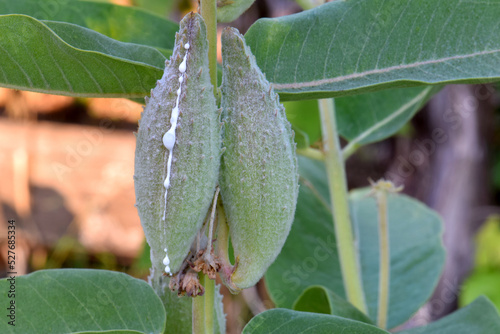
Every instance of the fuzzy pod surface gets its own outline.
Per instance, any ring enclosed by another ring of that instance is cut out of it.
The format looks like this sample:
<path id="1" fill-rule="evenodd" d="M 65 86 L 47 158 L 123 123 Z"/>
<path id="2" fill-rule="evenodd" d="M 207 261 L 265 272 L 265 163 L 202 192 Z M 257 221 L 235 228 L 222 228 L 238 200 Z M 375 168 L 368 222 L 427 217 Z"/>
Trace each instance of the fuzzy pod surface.
<path id="1" fill-rule="evenodd" d="M 298 193 L 298 168 L 292 130 L 278 97 L 256 64 L 255 59 L 241 34 L 235 28 L 226 28 L 222 34 L 223 74 L 221 100 L 225 130 L 223 139 L 226 150 L 222 157 L 220 181 L 221 193 L 237 264 L 230 278 L 229 287 L 234 291 L 252 286 L 259 280 L 279 253 L 288 235 L 293 221 Z"/>
<path id="2" fill-rule="evenodd" d="M 221 139 L 220 134 L 220 122 L 209 74 L 208 59 L 208 46 L 205 23 L 200 15 L 190 12 L 180 23 L 180 30 L 176 35 L 176 41 L 172 56 L 166 63 L 164 74 L 152 91 L 141 118 L 137 135 L 135 162 L 135 184 L 136 202 L 142 226 L 151 249 L 151 258 L 154 270 L 165 270 L 164 259 L 168 256 L 168 265 L 172 275 L 177 272 L 188 253 L 191 245 L 205 218 L 212 200 L 219 172 Z M 177 105 L 179 111 L 175 131 L 175 138 L 170 137 L 172 148 L 172 154 L 170 174 L 170 185 L 165 199 L 165 183 L 168 172 L 168 163 L 170 151 L 164 143 L 164 135 L 172 127 L 171 122 Z"/>

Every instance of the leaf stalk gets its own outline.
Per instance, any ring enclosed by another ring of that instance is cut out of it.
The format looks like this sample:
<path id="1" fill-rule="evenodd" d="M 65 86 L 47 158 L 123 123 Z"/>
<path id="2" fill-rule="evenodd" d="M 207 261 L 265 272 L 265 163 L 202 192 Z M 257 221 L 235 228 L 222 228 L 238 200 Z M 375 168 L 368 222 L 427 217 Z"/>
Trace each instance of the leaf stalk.
<path id="1" fill-rule="evenodd" d="M 384 189 L 376 192 L 376 197 L 379 214 L 379 251 L 380 260 L 379 271 L 379 285 L 378 308 L 377 323 L 378 327 L 385 329 L 387 325 L 388 308 L 389 298 L 390 274 L 390 261 L 389 238 L 387 208 L 387 193 Z"/>

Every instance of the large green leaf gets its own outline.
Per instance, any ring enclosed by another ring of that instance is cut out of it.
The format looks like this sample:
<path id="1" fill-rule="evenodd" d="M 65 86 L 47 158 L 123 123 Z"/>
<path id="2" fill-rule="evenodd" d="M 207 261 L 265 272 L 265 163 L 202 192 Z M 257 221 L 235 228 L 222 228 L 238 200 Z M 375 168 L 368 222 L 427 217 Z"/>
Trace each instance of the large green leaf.
<path id="1" fill-rule="evenodd" d="M 382 334 L 387 332 L 372 325 L 345 318 L 329 315 L 295 311 L 286 309 L 273 309 L 259 314 L 250 321 L 243 330 L 243 334 L 256 334 L 285 333 L 289 334 L 302 333 L 328 334 L 337 333 L 375 334 Z"/>
<path id="2" fill-rule="evenodd" d="M 120 6 L 109 3 L 73 0 L 57 1 L 23 0 L 0 0 L 0 14 L 24 14 L 40 20 L 60 21 L 74 24 L 94 30 L 109 37 L 123 42 L 134 43 L 152 46 L 164 49 L 172 49 L 174 45 L 175 33 L 178 29 L 178 25 L 161 17 L 137 8 Z"/>
<path id="3" fill-rule="evenodd" d="M 162 75 L 165 58 L 160 52 L 151 47 L 119 42 L 91 30 L 67 23 L 53 22 L 41 22 L 25 15 L 5 15 L 0 17 L 0 56 L 3 60 L 0 64 L 0 86 L 56 94 L 78 96 L 127 97 L 142 98 Z"/>
<path id="4" fill-rule="evenodd" d="M 73 24 L 54 21 L 40 21 L 43 23 L 64 42 L 80 50 L 93 51 L 106 55 L 122 59 L 147 64 L 159 68 L 163 68 L 166 59 L 164 55 L 154 48 L 142 45 L 120 42 L 105 36 L 92 30 Z M 102 70 L 106 69 L 103 65 Z"/>
<path id="5" fill-rule="evenodd" d="M 493 334 L 500 333 L 500 317 L 497 311 L 491 302 L 484 297 L 480 297 L 475 301 L 466 307 L 459 310 L 444 318 L 423 327 L 420 327 L 405 331 L 397 332 L 403 334 L 473 334 Z"/>
<path id="6" fill-rule="evenodd" d="M 436 213 L 417 201 L 404 195 L 388 194 L 388 218 L 390 238 L 391 266 L 391 281 L 389 305 L 389 316 L 388 327 L 392 328 L 407 320 L 427 299 L 432 293 L 437 283 L 445 262 L 445 253 L 442 244 L 442 223 L 440 218 Z M 377 312 L 378 294 L 379 260 L 378 220 L 373 218 L 378 216 L 376 202 L 374 198 L 366 196 L 367 190 L 352 191 L 350 196 L 352 216 L 358 238 L 358 245 L 361 256 L 361 269 L 369 314 L 373 320 Z"/>
<path id="7" fill-rule="evenodd" d="M 328 314 L 372 324 L 371 320 L 367 316 L 345 300 L 337 295 L 329 289 L 322 286 L 311 286 L 303 292 L 295 302 L 293 306 L 294 310 L 299 311 L 317 313 Z"/>
<path id="8" fill-rule="evenodd" d="M 8 324 L 5 315 L 0 323 L 0 333 L 21 333 L 46 334 L 90 332 L 95 333 L 163 333 L 165 324 L 165 311 L 161 302 L 152 289 L 146 282 L 131 277 L 122 273 L 101 270 L 75 269 L 37 271 L 25 276 L 20 276 L 11 281 L 4 279 L 0 280 L 0 290 L 5 292 L 12 288 L 13 281 L 15 287 L 15 297 L 9 299 L 6 293 L 1 293 L 1 304 L 7 307 L 11 301 L 15 300 L 15 327 Z"/>
<path id="9" fill-rule="evenodd" d="M 291 308 L 297 297 L 307 288 L 312 285 L 323 285 L 341 297 L 345 298 L 337 253 L 325 171 L 322 163 L 301 157 L 299 161 L 301 182 L 295 220 L 288 238 L 281 253 L 266 274 L 266 281 L 271 295 L 277 306 Z M 393 195 L 388 198 L 391 262 L 390 304 L 388 326 L 392 328 L 405 321 L 424 303 L 431 294 L 438 280 L 444 261 L 444 252 L 441 241 L 441 221 L 435 213 L 415 200 L 403 195 Z M 374 198 L 366 197 L 363 191 L 351 192 L 350 199 L 352 217 L 357 235 L 364 289 L 370 318 L 376 321 L 378 295 L 379 256 L 378 249 L 377 211 Z"/>
<path id="10" fill-rule="evenodd" d="M 248 31 L 245 37 L 257 59 L 258 64 L 279 93 L 283 99 L 306 99 L 341 96 L 393 87 L 405 87 L 424 84 L 436 84 L 500 80 L 500 69 L 498 62 L 500 51 L 500 0 L 404 0 L 396 1 L 374 0 L 351 0 L 347 1 L 335 1 L 298 14 L 272 19 L 259 19 Z"/>

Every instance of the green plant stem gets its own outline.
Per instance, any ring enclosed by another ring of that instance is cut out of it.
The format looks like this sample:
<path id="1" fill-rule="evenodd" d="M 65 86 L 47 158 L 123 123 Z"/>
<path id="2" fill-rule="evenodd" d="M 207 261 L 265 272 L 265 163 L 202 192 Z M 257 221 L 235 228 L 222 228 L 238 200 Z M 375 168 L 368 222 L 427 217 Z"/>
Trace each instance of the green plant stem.
<path id="1" fill-rule="evenodd" d="M 207 275 L 200 273 L 199 278 L 205 290 L 204 295 L 195 297 L 193 298 L 192 309 L 192 333 L 197 334 L 214 334 L 214 315 L 215 281 L 210 279 Z"/>
<path id="2" fill-rule="evenodd" d="M 205 296 L 198 296 L 193 298 L 192 307 L 192 333 L 201 334 L 205 332 Z M 204 281 L 203 274 L 200 274 L 200 279 L 202 282 Z"/>
<path id="3" fill-rule="evenodd" d="M 344 165 L 337 129 L 335 115 L 334 103 L 333 99 L 321 99 L 319 103 L 320 114 L 322 126 L 323 143 L 323 147 L 328 178 L 332 209 L 333 209 L 334 226 L 344 286 L 345 288 L 348 301 L 360 310 L 366 314 L 367 312 L 362 285 L 361 277 L 353 235 L 352 227 L 349 208 L 347 186 Z"/>
<path id="4" fill-rule="evenodd" d="M 297 154 L 313 159 L 321 161 L 325 161 L 324 160 L 325 157 L 323 152 L 317 149 L 316 149 L 309 147 L 307 148 L 301 149 L 297 149 Z"/>
<path id="5" fill-rule="evenodd" d="M 195 334 L 214 334 L 214 303 L 215 281 L 211 280 L 207 275 L 199 274 L 200 280 L 205 290 L 204 296 L 194 297 L 192 309 L 193 321 L 192 332 Z M 207 36 L 209 48 L 208 54 L 209 60 L 209 67 L 211 82 L 213 86 L 213 93 L 217 99 L 217 18 L 216 14 L 217 8 L 217 4 L 216 0 L 201 0 L 200 13 L 204 20 L 207 27 Z"/>
<path id="6" fill-rule="evenodd" d="M 204 20 L 207 27 L 207 36 L 209 48 L 209 54 L 208 52 L 209 62 L 209 66 L 211 81 L 214 91 L 214 96 L 217 97 L 217 32 L 217 0 L 201 0 L 200 12 Z"/>
<path id="7" fill-rule="evenodd" d="M 389 238 L 387 210 L 387 191 L 383 190 L 376 191 L 376 196 L 379 214 L 379 249 L 380 254 L 379 277 L 378 315 L 377 316 L 377 325 L 381 328 L 385 329 L 387 325 L 388 306 L 389 298 L 390 270 L 390 261 Z"/>
<path id="8" fill-rule="evenodd" d="M 203 297 L 205 305 L 205 333 L 210 334 L 214 334 L 214 312 L 215 280 L 211 280 L 207 275 L 203 275 L 204 277 L 204 281 L 205 293 Z"/>

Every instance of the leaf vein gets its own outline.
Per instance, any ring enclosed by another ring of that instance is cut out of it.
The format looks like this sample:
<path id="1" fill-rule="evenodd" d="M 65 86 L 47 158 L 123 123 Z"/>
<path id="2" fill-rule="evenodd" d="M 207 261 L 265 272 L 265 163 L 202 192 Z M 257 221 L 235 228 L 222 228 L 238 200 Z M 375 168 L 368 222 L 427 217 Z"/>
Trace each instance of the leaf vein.
<path id="1" fill-rule="evenodd" d="M 342 16 L 338 22 L 336 27 L 332 35 L 332 38 L 330 42 L 325 60 L 324 64 L 323 77 L 325 79 L 326 75 L 327 66 L 329 58 L 330 50 L 332 49 L 333 43 L 337 37 L 337 33 L 340 26 L 344 19 L 350 11 L 360 4 L 359 2 L 344 12 Z M 344 54 L 344 59 L 345 57 L 345 52 Z"/>
<path id="2" fill-rule="evenodd" d="M 422 56 L 423 50 L 423 46 L 427 44 L 424 41 L 429 29 L 437 11 L 438 7 L 439 6 L 435 6 L 433 11 L 427 25 L 426 24 L 426 29 L 422 37 L 420 44 L 420 51 L 418 55 L 417 60 L 420 61 Z"/>
<path id="3" fill-rule="evenodd" d="M 454 6 L 454 7 L 451 12 L 448 16 L 446 20 L 442 25 L 440 33 L 439 33 L 434 46 L 433 57 L 436 57 L 437 51 L 438 46 L 442 36 L 443 36 L 445 30 L 447 25 L 448 25 L 452 18 L 454 14 L 454 13 L 458 7 L 459 6 Z"/>
<path id="4" fill-rule="evenodd" d="M 380 6 L 377 11 L 377 15 L 376 13 L 375 18 L 372 22 L 369 29 L 365 39 L 365 41 L 358 57 L 354 73 L 357 73 L 360 61 L 365 49 L 367 44 L 370 39 L 371 34 L 373 30 L 373 27 L 377 21 L 376 19 L 379 17 L 381 10 L 386 0 L 383 0 Z"/>
<path id="5" fill-rule="evenodd" d="M 384 44 L 380 50 L 378 56 L 375 66 L 375 69 L 377 69 L 382 55 L 384 49 L 387 47 L 389 40 L 393 33 L 396 27 L 399 23 L 404 15 L 409 6 L 411 2 L 411 1 L 412 0 L 408 1 L 406 6 L 401 12 L 397 20 L 394 24 L 385 41 Z"/>
<path id="6" fill-rule="evenodd" d="M 68 289 L 68 288 L 52 277 L 48 275 L 46 277 L 54 281 L 70 294 L 85 310 L 89 316 L 94 322 L 100 330 L 104 330 L 103 329 L 98 323 L 92 315 L 89 310 L 80 300 L 76 295 L 74 295 L 72 291 Z"/>
<path id="7" fill-rule="evenodd" d="M 300 60 L 302 56 L 303 50 L 308 38 L 310 33 L 312 29 L 316 23 L 316 21 L 315 19 L 309 28 L 305 38 L 302 44 L 300 52 L 296 63 L 294 77 L 294 82 L 296 82 L 298 67 Z"/>
<path id="8" fill-rule="evenodd" d="M 92 282 L 92 280 L 90 280 L 84 277 L 81 277 L 81 279 L 86 281 L 93 285 L 96 289 L 96 291 L 103 291 L 102 294 L 104 294 L 106 297 L 108 301 L 110 301 L 113 306 L 113 308 L 118 316 L 122 322 L 124 326 L 124 328 L 129 329 L 130 329 L 127 324 L 122 317 L 120 313 L 116 307 L 114 302 L 111 299 L 107 293 L 99 286 Z"/>
<path id="9" fill-rule="evenodd" d="M 496 50 L 489 50 L 463 55 L 459 55 L 417 62 L 410 64 L 406 64 L 391 66 L 386 68 L 369 70 L 364 72 L 357 73 L 331 78 L 296 83 L 273 83 L 273 87 L 278 90 L 289 89 L 294 89 L 314 87 L 326 84 L 336 83 L 354 79 L 363 78 L 368 79 L 367 76 L 378 74 L 386 74 L 394 71 L 398 71 L 415 68 L 422 66 L 440 64 L 450 61 L 456 60 L 467 59 L 487 55 L 494 55 L 500 52 L 500 49 Z"/>
<path id="10" fill-rule="evenodd" d="M 25 71 L 21 65 L 13 58 L 9 51 L 4 48 L 1 45 L 0 48 L 14 64 L 16 64 L 26 78 L 28 82 L 30 87 L 33 87 L 33 84 L 29 76 Z"/>
<path id="11" fill-rule="evenodd" d="M 68 331 L 71 331 L 71 327 L 69 325 L 61 315 L 57 311 L 38 291 L 35 287 L 30 284 L 29 280 L 26 280 L 26 282 L 27 286 L 34 290 L 35 293 L 47 304 L 48 308 L 52 310 L 56 315 L 57 317 L 61 319 L 64 324 L 68 329 Z M 47 274 L 46 277 L 49 277 Z"/>
<path id="12" fill-rule="evenodd" d="M 279 63 L 282 50 L 286 40 L 288 36 L 293 29 L 293 23 L 292 25 L 287 33 L 284 38 L 282 43 L 281 44 L 276 61 L 276 62 L 273 75 L 273 81 L 276 81 L 276 74 L 278 73 L 277 70 Z"/>

